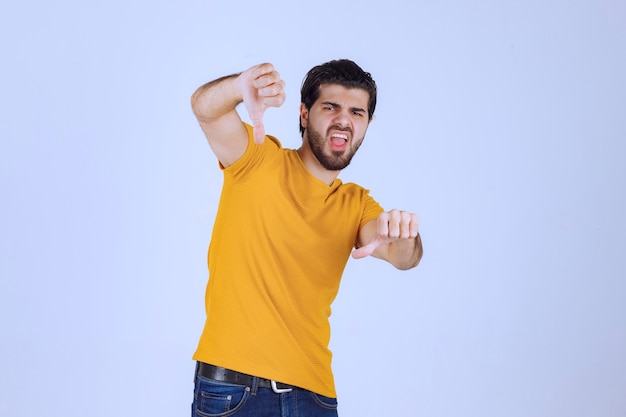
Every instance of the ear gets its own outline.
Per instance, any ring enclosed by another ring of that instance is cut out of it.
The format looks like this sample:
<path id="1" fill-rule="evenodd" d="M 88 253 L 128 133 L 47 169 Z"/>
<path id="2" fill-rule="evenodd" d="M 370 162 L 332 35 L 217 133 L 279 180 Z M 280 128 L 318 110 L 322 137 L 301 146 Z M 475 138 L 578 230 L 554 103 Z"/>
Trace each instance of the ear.
<path id="1" fill-rule="evenodd" d="M 307 129 L 308 122 L 309 112 L 304 103 L 300 103 L 300 122 L 303 128 Z"/>

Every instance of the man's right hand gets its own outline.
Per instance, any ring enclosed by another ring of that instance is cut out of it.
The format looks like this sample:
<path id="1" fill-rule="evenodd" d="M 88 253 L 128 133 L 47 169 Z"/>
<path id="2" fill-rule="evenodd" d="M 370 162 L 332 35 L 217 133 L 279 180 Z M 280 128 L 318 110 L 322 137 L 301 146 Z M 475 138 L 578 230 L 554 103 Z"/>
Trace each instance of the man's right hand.
<path id="1" fill-rule="evenodd" d="M 242 95 L 244 104 L 252 122 L 254 130 L 254 139 L 255 143 L 260 144 L 264 143 L 265 133 L 263 121 L 263 117 L 266 110 L 270 107 L 280 107 L 284 102 L 286 97 L 284 89 L 285 83 L 280 77 L 279 73 L 275 70 L 272 64 L 264 63 L 250 68 L 239 75 L 236 83 Z"/>

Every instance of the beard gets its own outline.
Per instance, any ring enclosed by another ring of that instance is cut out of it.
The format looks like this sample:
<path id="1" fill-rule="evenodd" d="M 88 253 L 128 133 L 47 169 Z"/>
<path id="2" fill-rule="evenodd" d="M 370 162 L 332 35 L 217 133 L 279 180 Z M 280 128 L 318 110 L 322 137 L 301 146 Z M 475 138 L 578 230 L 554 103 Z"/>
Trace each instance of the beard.
<path id="1" fill-rule="evenodd" d="M 313 128 L 309 126 L 306 130 L 306 134 L 311 150 L 322 166 L 326 169 L 332 171 L 338 171 L 347 167 L 362 143 L 364 137 L 348 145 L 347 148 L 341 151 L 336 151 L 330 150 L 330 154 L 325 153 L 326 138 Z M 351 129 L 343 129 L 337 126 L 331 126 L 328 131 L 335 130 L 348 132 L 351 139 L 353 139 Z"/>

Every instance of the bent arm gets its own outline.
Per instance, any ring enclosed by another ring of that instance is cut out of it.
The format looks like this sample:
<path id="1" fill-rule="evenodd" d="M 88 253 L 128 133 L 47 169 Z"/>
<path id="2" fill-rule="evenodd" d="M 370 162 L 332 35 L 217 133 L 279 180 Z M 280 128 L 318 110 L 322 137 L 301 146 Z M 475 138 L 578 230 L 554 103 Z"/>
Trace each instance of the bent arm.
<path id="1" fill-rule="evenodd" d="M 259 64 L 241 73 L 223 77 L 203 85 L 195 91 L 191 98 L 192 108 L 212 149 L 224 167 L 230 166 L 235 162 L 245 153 L 248 142 L 247 131 L 236 109 L 237 105 L 243 102 L 254 126 L 255 143 L 262 144 L 265 136 L 262 118 L 265 111 L 268 107 L 280 107 L 285 100 L 284 83 L 271 64 Z"/>
<path id="2" fill-rule="evenodd" d="M 234 74 L 210 82 L 198 88 L 191 97 L 192 109 L 213 151 L 222 165 L 226 167 L 231 165 L 243 155 L 247 147 L 247 132 L 235 107 L 243 101 L 243 97 L 237 86 L 236 81 L 239 74 Z"/>

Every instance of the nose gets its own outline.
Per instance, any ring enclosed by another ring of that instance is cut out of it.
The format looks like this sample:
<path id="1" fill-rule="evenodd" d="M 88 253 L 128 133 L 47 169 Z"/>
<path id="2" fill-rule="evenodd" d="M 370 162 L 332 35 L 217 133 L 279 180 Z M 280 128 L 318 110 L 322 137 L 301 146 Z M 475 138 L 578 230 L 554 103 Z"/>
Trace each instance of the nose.
<path id="1" fill-rule="evenodd" d="M 335 124 L 342 128 L 348 127 L 350 125 L 350 121 L 348 113 L 346 111 L 342 110 L 343 111 L 338 112 L 335 118 Z"/>

